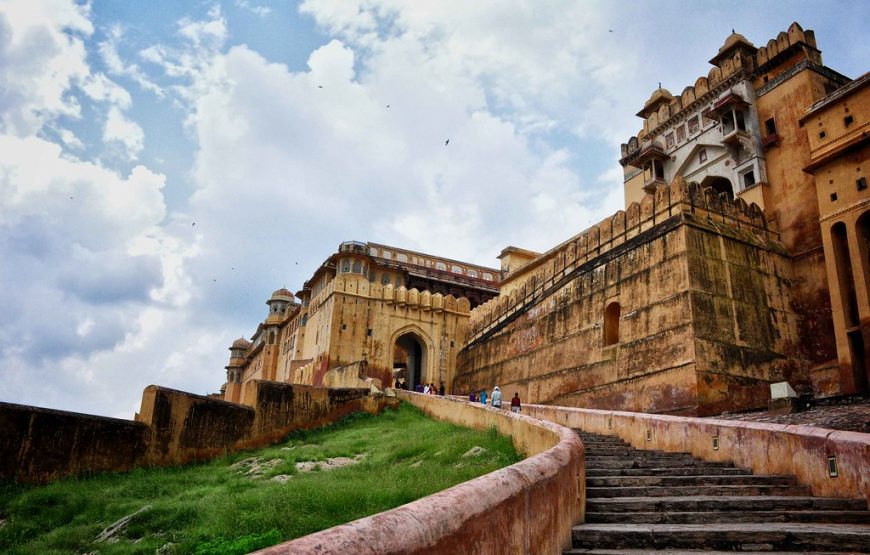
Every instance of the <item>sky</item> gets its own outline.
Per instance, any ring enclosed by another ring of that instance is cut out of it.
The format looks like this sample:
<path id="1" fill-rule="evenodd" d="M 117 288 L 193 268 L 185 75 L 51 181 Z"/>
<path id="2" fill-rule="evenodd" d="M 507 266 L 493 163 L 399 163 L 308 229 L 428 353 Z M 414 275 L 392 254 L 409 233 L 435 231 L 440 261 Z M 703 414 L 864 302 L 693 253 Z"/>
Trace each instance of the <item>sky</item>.
<path id="1" fill-rule="evenodd" d="M 246 0 L 215 2 L 140 1 L 0 0 L 0 400 L 129 419 L 138 410 L 143 388 L 154 383 L 201 394 L 218 391 L 224 381 L 229 345 L 237 336 L 249 337 L 266 314 L 265 299 L 280 286 L 296 291 L 342 240 L 373 241 L 496 267 L 498 253 L 509 244 L 542 252 L 623 207 L 619 146 L 641 128 L 636 113 L 659 82 L 675 94 L 708 72 L 710 59 L 734 28 L 759 47 L 795 21 L 815 32 L 827 66 L 853 78 L 867 71 L 870 2 L 710 1 L 693 3 L 689 12 L 682 1 L 492 1 L 306 0 L 301 2 Z"/>

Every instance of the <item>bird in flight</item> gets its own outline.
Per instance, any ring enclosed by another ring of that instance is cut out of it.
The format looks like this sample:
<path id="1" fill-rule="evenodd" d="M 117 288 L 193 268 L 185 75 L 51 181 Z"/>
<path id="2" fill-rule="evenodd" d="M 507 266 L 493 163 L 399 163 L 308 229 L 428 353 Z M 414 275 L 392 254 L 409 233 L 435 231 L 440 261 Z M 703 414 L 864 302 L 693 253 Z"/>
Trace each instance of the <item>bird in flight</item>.
<path id="1" fill-rule="evenodd" d="M 612 29 L 608 29 L 608 32 L 613 33 L 613 30 Z"/>
<path id="2" fill-rule="evenodd" d="M 390 108 L 390 104 L 389 104 L 385 106 L 387 107 L 385 108 Z"/>
<path id="3" fill-rule="evenodd" d="M 445 146 L 447 146 L 449 143 L 450 139 L 447 139 L 445 142 Z"/>
<path id="4" fill-rule="evenodd" d="M 318 85 L 318 88 L 323 89 L 324 87 L 322 85 Z"/>
<path id="5" fill-rule="evenodd" d="M 195 227 L 196 224 L 194 223 L 196 222 L 192 222 L 192 227 Z"/>

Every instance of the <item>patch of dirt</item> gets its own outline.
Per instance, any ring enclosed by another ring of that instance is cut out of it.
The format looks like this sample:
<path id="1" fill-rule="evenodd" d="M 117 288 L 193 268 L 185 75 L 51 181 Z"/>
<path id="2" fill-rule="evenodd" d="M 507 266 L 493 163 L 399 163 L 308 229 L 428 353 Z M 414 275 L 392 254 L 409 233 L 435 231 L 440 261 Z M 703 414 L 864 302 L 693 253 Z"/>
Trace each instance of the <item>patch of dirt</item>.
<path id="1" fill-rule="evenodd" d="M 96 537 L 95 542 L 102 542 L 113 543 L 118 541 L 118 537 L 124 530 L 132 519 L 137 515 L 151 508 L 151 505 L 146 505 L 138 510 L 117 520 L 106 528 Z"/>
<path id="2" fill-rule="evenodd" d="M 424 460 L 420 460 L 416 462 L 409 465 L 412 468 L 416 468 L 422 465 L 423 461 Z"/>
<path id="3" fill-rule="evenodd" d="M 324 461 L 314 461 L 300 462 L 296 463 L 296 469 L 300 472 L 309 472 L 316 469 L 323 471 L 331 470 L 347 466 L 358 464 L 367 455 L 363 454 L 358 454 L 353 457 L 341 457 L 329 458 Z"/>
<path id="4" fill-rule="evenodd" d="M 461 456 L 462 458 L 466 458 L 483 455 L 487 452 L 487 449 L 479 446 L 474 446 Z"/>

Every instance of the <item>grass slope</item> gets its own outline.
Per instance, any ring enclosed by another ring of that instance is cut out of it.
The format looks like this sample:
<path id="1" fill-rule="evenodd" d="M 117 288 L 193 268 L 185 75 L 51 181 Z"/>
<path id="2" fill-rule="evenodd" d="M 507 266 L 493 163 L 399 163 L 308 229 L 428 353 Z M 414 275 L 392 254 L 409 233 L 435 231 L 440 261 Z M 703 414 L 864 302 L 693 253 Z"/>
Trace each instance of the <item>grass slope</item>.
<path id="1" fill-rule="evenodd" d="M 137 470 L 124 474 L 105 474 L 79 479 L 68 479 L 38 488 L 0 482 L 0 538 L 1 553 L 98 553 L 102 554 L 141 553 L 217 554 L 244 553 L 389 509 L 521 460 L 508 439 L 494 431 L 479 432 L 432 420 L 404 402 L 398 410 L 389 410 L 379 416 L 353 415 L 332 426 L 291 435 L 280 444 L 253 452 L 239 453 L 208 462 L 179 468 Z M 318 461 L 340 456 L 351 457 L 366 453 L 360 464 L 327 471 L 296 472 L 295 462 Z M 253 456 L 280 461 L 257 480 L 244 476 L 229 465 Z M 94 541 L 106 526 L 146 506 L 150 507 L 135 515 L 114 543 Z M 488 451 L 475 457 L 462 457 L 473 446 L 482 446 Z M 269 479 L 280 474 L 293 476 L 283 484 Z"/>

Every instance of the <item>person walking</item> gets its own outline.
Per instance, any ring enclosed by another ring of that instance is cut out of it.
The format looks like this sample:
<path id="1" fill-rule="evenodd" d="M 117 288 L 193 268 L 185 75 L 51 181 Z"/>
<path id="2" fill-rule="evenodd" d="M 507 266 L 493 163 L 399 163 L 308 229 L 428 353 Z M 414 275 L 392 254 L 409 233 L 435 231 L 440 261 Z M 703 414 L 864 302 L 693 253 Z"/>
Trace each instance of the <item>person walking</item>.
<path id="1" fill-rule="evenodd" d="M 439 391 L 439 395 L 444 396 L 445 394 L 445 386 L 444 382 L 441 382 L 440 385 Z"/>
<path id="2" fill-rule="evenodd" d="M 430 388 L 429 384 L 426 384 L 423 389 L 423 393 L 425 394 L 429 394 Z"/>
<path id="3" fill-rule="evenodd" d="M 472 402 L 476 402 L 476 396 L 474 391 L 471 391 L 469 395 L 469 401 Z"/>
<path id="4" fill-rule="evenodd" d="M 493 391 L 491 401 L 492 406 L 495 408 L 501 409 L 502 401 L 502 395 L 498 385 L 496 385 Z"/>
<path id="5" fill-rule="evenodd" d="M 521 404 L 518 392 L 517 393 L 516 391 L 514 396 L 511 400 L 511 411 L 514 413 L 519 413 L 521 408 Z"/>
<path id="6" fill-rule="evenodd" d="M 483 389 L 480 394 L 479 399 L 482 404 L 485 405 L 487 404 L 487 394 L 485 389 Z"/>

